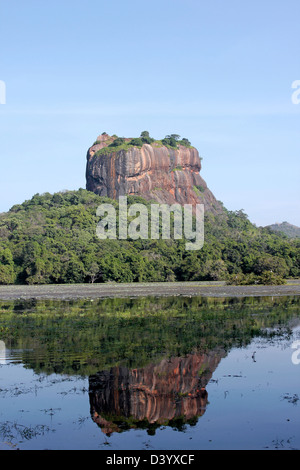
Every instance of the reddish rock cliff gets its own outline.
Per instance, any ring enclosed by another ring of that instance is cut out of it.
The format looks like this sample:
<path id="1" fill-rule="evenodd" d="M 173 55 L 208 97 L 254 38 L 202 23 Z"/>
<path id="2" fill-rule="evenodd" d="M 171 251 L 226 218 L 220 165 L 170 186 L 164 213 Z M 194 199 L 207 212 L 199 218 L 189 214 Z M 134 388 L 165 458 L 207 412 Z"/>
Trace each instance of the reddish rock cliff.
<path id="1" fill-rule="evenodd" d="M 86 189 L 102 196 L 107 196 L 114 199 L 124 195 L 137 195 L 149 200 L 154 200 L 160 203 L 171 204 L 175 203 L 184 204 L 204 204 L 205 211 L 220 212 L 222 208 L 199 173 L 201 169 L 201 162 L 198 152 L 195 148 L 181 145 L 174 149 L 154 143 L 150 144 L 144 144 L 141 148 L 133 146 L 126 150 L 115 151 L 112 146 L 106 154 L 97 154 L 97 152 L 110 144 L 115 139 L 105 134 L 98 137 L 96 143 L 88 149 L 87 158 L 86 178 L 87 182 Z"/>

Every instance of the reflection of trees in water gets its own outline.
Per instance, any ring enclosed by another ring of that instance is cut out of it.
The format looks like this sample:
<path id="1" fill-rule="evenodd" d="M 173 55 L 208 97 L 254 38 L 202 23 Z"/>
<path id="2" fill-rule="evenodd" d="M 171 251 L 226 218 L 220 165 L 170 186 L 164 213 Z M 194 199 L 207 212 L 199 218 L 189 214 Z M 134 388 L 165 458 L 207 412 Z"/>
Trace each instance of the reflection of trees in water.
<path id="1" fill-rule="evenodd" d="M 164 359 L 157 364 L 151 364 L 141 369 L 129 369 L 125 367 L 116 367 L 106 371 L 101 371 L 89 378 L 89 391 L 91 415 L 93 420 L 98 424 L 104 433 L 121 432 L 127 429 L 136 428 L 146 428 L 149 433 L 154 433 L 156 428 L 163 425 L 175 427 L 180 430 L 185 428 L 185 424 L 196 425 L 197 419 L 205 413 L 208 395 L 205 388 L 222 357 L 226 355 L 221 349 L 205 353 L 190 354 L 185 357 L 174 357 L 168 360 Z"/>
<path id="2" fill-rule="evenodd" d="M 86 300 L 74 301 L 28 301 L 0 302 L 1 323 L 0 330 L 0 340 L 5 342 L 7 349 L 20 351 L 21 359 L 25 366 L 31 368 L 36 372 L 91 376 L 102 370 L 107 370 L 120 364 L 130 369 L 146 367 L 150 363 L 157 363 L 165 357 L 183 357 L 196 350 L 209 351 L 219 348 L 229 351 L 233 347 L 246 346 L 254 337 L 273 334 L 265 329 L 280 325 L 281 331 L 291 318 L 299 316 L 299 297 L 278 298 L 236 298 L 230 299 L 191 297 L 151 298 L 151 297 L 131 299 L 107 299 L 91 302 Z"/>

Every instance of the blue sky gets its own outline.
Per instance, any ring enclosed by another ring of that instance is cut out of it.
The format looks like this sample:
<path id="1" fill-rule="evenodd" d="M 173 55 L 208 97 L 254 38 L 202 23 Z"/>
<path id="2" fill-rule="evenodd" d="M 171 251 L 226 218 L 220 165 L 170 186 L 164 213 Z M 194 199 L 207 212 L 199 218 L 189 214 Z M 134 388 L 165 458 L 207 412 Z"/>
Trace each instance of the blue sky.
<path id="1" fill-rule="evenodd" d="M 39 0 L 0 0 L 0 79 L 6 83 L 6 105 L 0 105 L 0 211 L 5 211 L 15 204 L 31 198 L 33 194 L 85 187 L 86 150 L 102 132 L 124 136 L 137 136 L 146 129 L 154 138 L 163 138 L 166 134 L 175 133 L 188 138 L 198 149 L 203 159 L 202 175 L 217 198 L 230 210 L 244 209 L 252 222 L 260 226 L 285 220 L 300 226 L 299 196 L 300 106 L 292 103 L 292 83 L 300 78 L 300 47 L 299 0 L 256 0 L 245 2 L 238 0 L 138 0 L 53 0 L 48 2 Z"/>

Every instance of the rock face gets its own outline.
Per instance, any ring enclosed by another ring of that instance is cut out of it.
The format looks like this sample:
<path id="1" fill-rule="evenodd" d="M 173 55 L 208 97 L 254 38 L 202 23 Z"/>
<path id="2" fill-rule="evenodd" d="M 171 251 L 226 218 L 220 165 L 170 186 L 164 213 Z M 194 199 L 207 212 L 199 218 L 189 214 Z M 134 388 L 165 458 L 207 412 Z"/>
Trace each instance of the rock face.
<path id="1" fill-rule="evenodd" d="M 127 150 L 114 151 L 113 147 L 106 155 L 97 155 L 98 151 L 109 145 L 115 139 L 105 134 L 97 138 L 97 143 L 90 147 L 87 153 L 86 182 L 86 189 L 100 195 L 115 199 L 120 196 L 129 195 L 141 196 L 146 199 L 168 204 L 178 203 L 182 205 L 187 204 L 204 204 L 204 210 L 216 213 L 222 212 L 222 206 L 216 199 L 199 173 L 201 169 L 201 162 L 198 152 L 195 148 L 181 145 L 174 149 L 155 143 L 151 144 L 144 144 L 141 148 L 132 146 Z"/>

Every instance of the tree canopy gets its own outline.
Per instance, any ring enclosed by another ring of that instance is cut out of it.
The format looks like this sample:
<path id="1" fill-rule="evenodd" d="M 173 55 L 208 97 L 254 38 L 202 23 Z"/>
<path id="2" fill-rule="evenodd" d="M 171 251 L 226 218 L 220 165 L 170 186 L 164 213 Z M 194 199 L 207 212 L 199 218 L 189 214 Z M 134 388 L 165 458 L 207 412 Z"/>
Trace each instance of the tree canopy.
<path id="1" fill-rule="evenodd" d="M 224 215 L 214 216 L 210 213 L 205 214 L 205 240 L 203 248 L 198 251 L 185 251 L 185 240 L 142 240 L 100 240 L 96 235 L 96 226 L 99 221 L 95 211 L 101 203 L 110 202 L 118 212 L 118 202 L 97 195 L 82 188 L 77 191 L 69 191 L 52 194 L 48 193 L 35 195 L 24 203 L 13 206 L 9 212 L 0 215 L 0 284 L 34 284 L 100 282 L 114 281 L 119 282 L 135 282 L 207 280 L 226 280 L 231 276 L 252 274 L 259 277 L 268 272 L 283 277 L 296 277 L 300 275 L 300 240 L 290 240 L 284 235 L 273 233 L 266 229 L 254 226 L 243 211 L 232 212 L 224 209 Z M 128 196 L 128 205 L 137 202 L 143 203 L 150 209 L 150 204 L 139 197 Z"/>

